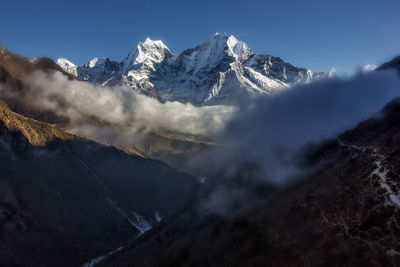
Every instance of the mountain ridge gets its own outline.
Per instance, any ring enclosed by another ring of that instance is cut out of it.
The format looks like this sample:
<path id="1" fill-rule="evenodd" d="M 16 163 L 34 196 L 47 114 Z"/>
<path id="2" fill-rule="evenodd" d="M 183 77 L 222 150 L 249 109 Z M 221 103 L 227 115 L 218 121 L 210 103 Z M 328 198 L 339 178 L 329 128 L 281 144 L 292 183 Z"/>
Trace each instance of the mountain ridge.
<path id="1" fill-rule="evenodd" d="M 50 59 L 44 59 L 38 58 L 32 59 L 17 55 L 3 48 L 0 54 L 0 97 L 8 106 L 13 112 L 38 121 L 56 125 L 62 129 L 70 129 L 71 123 L 70 118 L 62 113 L 49 109 L 37 102 L 35 99 L 36 90 L 47 90 L 48 88 L 34 86 L 31 78 L 33 73 L 37 71 L 44 72 L 45 76 L 54 72 L 60 72 L 65 75 L 70 79 L 76 79 L 71 75 L 64 71 Z M 196 141 L 198 137 L 189 136 L 181 137 L 174 134 L 157 131 L 154 131 L 144 136 L 140 141 L 129 147 L 121 147 L 121 144 L 110 143 L 106 140 L 96 140 L 99 142 L 117 146 L 126 152 L 144 157 L 155 157 L 164 160 L 171 154 L 178 155 L 182 155 L 191 150 L 191 152 L 201 150 L 207 145 L 207 142 L 201 144 Z M 89 117 L 87 122 L 91 125 L 108 128 L 112 126 L 105 123 L 101 118 L 95 117 Z M 66 60 L 59 60 L 59 64 L 63 63 L 73 68 L 74 64 Z M 108 66 L 110 60 L 101 60 L 92 63 L 97 65 L 101 62 Z M 61 107 L 67 107 L 65 102 Z"/>
<path id="2" fill-rule="evenodd" d="M 0 100 L 0 119 L 10 131 L 18 131 L 22 133 L 32 145 L 39 146 L 43 146 L 50 142 L 56 138 L 62 139 L 64 140 L 68 139 L 77 138 L 71 134 L 65 132 L 56 126 L 52 125 L 32 119 L 23 116 L 11 111 L 4 101 Z"/>
<path id="3" fill-rule="evenodd" d="M 162 101 L 176 101 L 184 103 L 191 103 L 196 105 L 239 104 L 243 99 L 262 94 L 270 94 L 298 83 L 305 83 L 328 76 L 328 73 L 314 73 L 309 69 L 296 67 L 279 58 L 268 55 L 257 55 L 243 41 L 239 41 L 235 36 L 224 33 L 216 33 L 192 48 L 186 49 L 175 56 L 161 40 L 155 41 L 148 38 L 131 51 L 121 62 L 116 62 L 106 58 L 95 58 L 79 68 L 72 63 L 67 63 L 67 59 L 58 59 L 59 65 L 66 71 L 82 80 L 103 86 L 126 86 L 155 97 Z M 92 61 L 102 60 L 103 64 L 91 64 Z"/>

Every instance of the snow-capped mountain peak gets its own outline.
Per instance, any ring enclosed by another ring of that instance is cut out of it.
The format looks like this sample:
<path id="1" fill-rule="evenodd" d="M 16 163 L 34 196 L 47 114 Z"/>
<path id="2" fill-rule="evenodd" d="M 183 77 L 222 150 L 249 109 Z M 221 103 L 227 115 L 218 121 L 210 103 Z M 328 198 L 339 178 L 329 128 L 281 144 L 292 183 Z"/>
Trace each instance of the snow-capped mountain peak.
<path id="1" fill-rule="evenodd" d="M 201 42 L 193 48 L 184 50 L 183 52 L 179 54 L 175 61 L 179 64 L 184 64 L 186 68 L 186 73 L 196 73 L 206 69 L 212 68 L 217 66 L 227 55 L 228 48 L 227 41 L 229 37 L 226 33 L 216 33 L 203 41 Z"/>
<path id="2" fill-rule="evenodd" d="M 56 63 L 59 65 L 63 65 L 76 67 L 76 65 L 65 58 L 59 58 Z"/>
<path id="3" fill-rule="evenodd" d="M 88 62 L 85 66 L 90 67 L 88 68 L 93 68 L 100 67 L 105 65 L 107 60 L 110 60 L 106 57 L 103 57 L 99 58 L 94 58 Z"/>
<path id="4" fill-rule="evenodd" d="M 245 42 L 241 41 L 238 40 L 234 35 L 230 35 L 228 39 L 227 40 L 227 44 L 230 55 L 233 56 L 236 60 L 243 61 L 247 60 L 250 56 L 254 55 L 253 51 L 249 48 Z"/>
<path id="5" fill-rule="evenodd" d="M 105 85 L 106 80 L 109 85 L 113 85 L 120 84 L 115 80 L 120 78 L 119 71 L 120 73 L 120 63 L 112 61 L 106 57 L 99 57 L 101 58 L 96 57 L 91 60 L 83 66 L 77 68 L 77 74 L 75 75 L 78 79 L 90 82 L 99 85 Z"/>
<path id="6" fill-rule="evenodd" d="M 77 69 L 78 67 L 74 64 L 65 58 L 59 58 L 56 63 L 63 69 L 67 72 L 75 76 L 77 76 Z"/>
<path id="7" fill-rule="evenodd" d="M 192 48 L 187 49 L 175 56 L 162 41 L 147 38 L 133 49 L 122 62 L 114 62 L 106 58 L 95 58 L 85 65 L 77 68 L 77 78 L 101 85 L 123 85 L 153 96 L 165 101 L 177 101 L 185 103 L 189 102 L 197 105 L 234 104 L 252 96 L 263 94 L 271 94 L 275 91 L 287 88 L 294 84 L 301 83 L 306 83 L 324 76 L 329 76 L 325 73 L 313 73 L 310 69 L 296 67 L 284 61 L 280 58 L 269 55 L 256 55 L 245 42 L 238 40 L 235 36 L 224 33 L 216 33 Z M 69 72 L 73 71 L 65 61 L 60 61 L 59 65 Z"/>
<path id="8" fill-rule="evenodd" d="M 178 57 L 185 57 L 185 61 L 191 62 L 187 66 L 187 72 L 198 72 L 202 70 L 214 67 L 224 62 L 229 63 L 233 61 L 244 61 L 254 54 L 247 44 L 239 40 L 233 35 L 228 36 L 226 33 L 216 33 L 205 40 L 201 42 L 194 48 L 183 51 Z"/>
<path id="9" fill-rule="evenodd" d="M 144 43 L 141 43 L 147 46 L 153 46 L 158 47 L 162 49 L 167 49 L 169 50 L 167 46 L 160 40 L 153 40 L 148 37 L 146 38 Z"/>
<path id="10" fill-rule="evenodd" d="M 150 38 L 146 38 L 145 42 L 140 42 L 137 47 L 130 52 L 127 57 L 123 60 L 121 64 L 123 73 L 127 74 L 131 70 L 140 68 L 143 64 L 147 64 L 150 68 L 154 68 L 154 63 L 158 63 L 162 62 L 166 58 L 172 57 L 172 54 L 168 47 L 160 40 L 151 40 Z"/>

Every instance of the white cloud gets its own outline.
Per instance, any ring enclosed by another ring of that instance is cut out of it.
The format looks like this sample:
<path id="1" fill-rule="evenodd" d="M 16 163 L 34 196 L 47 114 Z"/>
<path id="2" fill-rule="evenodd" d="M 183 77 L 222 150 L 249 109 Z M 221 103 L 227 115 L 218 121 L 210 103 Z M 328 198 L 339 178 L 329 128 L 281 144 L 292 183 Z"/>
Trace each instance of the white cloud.
<path id="1" fill-rule="evenodd" d="M 117 139 L 112 143 L 125 142 L 129 140 L 133 142 L 145 133 L 155 130 L 161 130 L 197 135 L 213 136 L 219 132 L 235 111 L 235 107 L 225 106 L 212 106 L 196 107 L 189 103 L 169 102 L 162 103 L 155 99 L 138 93 L 130 88 L 118 87 L 101 87 L 85 82 L 70 80 L 60 73 L 56 72 L 50 75 L 40 72 L 35 72 L 31 78 L 33 87 L 32 101 L 51 110 L 59 115 L 67 116 L 71 121 L 68 129 L 77 134 L 86 136 L 95 140 L 104 139 Z"/>
<path id="2" fill-rule="evenodd" d="M 355 126 L 361 121 L 367 119 L 380 110 L 383 106 L 396 97 L 400 96 L 400 81 L 395 72 L 370 72 L 368 73 L 360 73 L 349 79 L 336 78 L 293 87 L 278 94 L 273 97 L 261 97 L 256 100 L 251 107 L 241 111 L 227 126 L 217 141 L 230 144 L 210 152 L 194 161 L 192 166 L 196 171 L 209 170 L 220 173 L 227 171 L 233 174 L 244 162 L 256 162 L 264 171 L 269 181 L 282 182 L 298 172 L 297 159 L 298 153 L 309 143 L 317 143 L 336 136 L 342 132 Z"/>
<path id="3" fill-rule="evenodd" d="M 368 72 L 373 71 L 378 67 L 374 64 L 367 64 L 363 66 L 362 69 L 364 72 Z"/>

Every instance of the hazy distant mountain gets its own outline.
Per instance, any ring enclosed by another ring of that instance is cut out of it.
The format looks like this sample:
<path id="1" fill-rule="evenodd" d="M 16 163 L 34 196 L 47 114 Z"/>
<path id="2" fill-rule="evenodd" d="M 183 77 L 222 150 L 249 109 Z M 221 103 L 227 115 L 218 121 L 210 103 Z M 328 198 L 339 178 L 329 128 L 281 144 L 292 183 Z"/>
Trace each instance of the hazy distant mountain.
<path id="1" fill-rule="evenodd" d="M 122 62 L 114 62 L 107 58 L 94 58 L 85 65 L 78 67 L 66 59 L 58 59 L 57 63 L 66 71 L 80 79 L 99 85 L 119 85 L 128 86 L 159 98 L 160 100 L 179 101 L 184 103 L 188 102 L 199 105 L 224 103 L 233 104 L 237 103 L 248 97 L 261 94 L 269 94 L 282 88 L 286 88 L 294 84 L 312 81 L 328 74 L 326 73 L 314 73 L 309 69 L 295 67 L 279 58 L 268 55 L 257 55 L 243 42 L 236 39 L 233 35 L 229 36 L 223 33 L 217 33 L 193 48 L 187 49 L 177 55 L 173 55 L 166 45 L 161 41 L 153 41 L 148 38 L 131 51 Z"/>

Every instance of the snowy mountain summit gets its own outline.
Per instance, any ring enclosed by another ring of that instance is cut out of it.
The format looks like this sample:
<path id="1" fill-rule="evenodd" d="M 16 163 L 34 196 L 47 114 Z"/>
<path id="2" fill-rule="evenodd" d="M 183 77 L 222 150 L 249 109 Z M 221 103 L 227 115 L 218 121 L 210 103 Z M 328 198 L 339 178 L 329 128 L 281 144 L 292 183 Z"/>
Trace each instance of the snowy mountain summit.
<path id="1" fill-rule="evenodd" d="M 154 71 L 155 70 L 154 65 L 163 62 L 165 58 L 169 58 L 173 56 L 167 46 L 161 41 L 154 41 L 149 38 L 147 38 L 144 43 L 139 43 L 139 45 L 129 53 L 127 57 L 122 61 L 121 65 L 123 66 L 122 71 L 125 75 L 129 73 L 130 70 L 134 70 L 139 69 L 142 65 L 146 65 Z"/>
<path id="2" fill-rule="evenodd" d="M 71 74 L 75 76 L 79 75 L 78 74 L 78 67 L 74 64 L 68 60 L 64 58 L 59 58 L 56 62 L 62 69 Z"/>
<path id="3" fill-rule="evenodd" d="M 261 94 L 270 94 L 277 90 L 288 87 L 298 83 L 306 83 L 326 75 L 326 73 L 314 73 L 309 69 L 295 67 L 279 58 L 268 55 L 257 55 L 244 42 L 240 41 L 232 35 L 228 36 L 224 33 L 216 33 L 194 47 L 185 50 L 177 55 L 173 55 L 166 45 L 161 41 L 154 41 L 148 38 L 131 51 L 121 63 L 112 61 L 107 58 L 94 58 L 82 67 L 77 67 L 66 59 L 59 59 L 56 63 L 65 70 L 80 79 L 102 86 L 127 86 L 158 98 L 163 101 L 176 101 L 198 105 L 229 104 L 235 104 L 249 97 Z"/>

